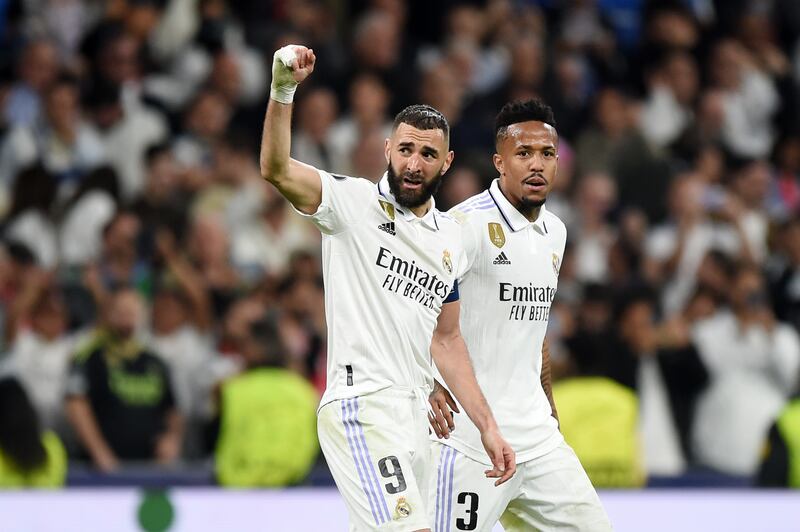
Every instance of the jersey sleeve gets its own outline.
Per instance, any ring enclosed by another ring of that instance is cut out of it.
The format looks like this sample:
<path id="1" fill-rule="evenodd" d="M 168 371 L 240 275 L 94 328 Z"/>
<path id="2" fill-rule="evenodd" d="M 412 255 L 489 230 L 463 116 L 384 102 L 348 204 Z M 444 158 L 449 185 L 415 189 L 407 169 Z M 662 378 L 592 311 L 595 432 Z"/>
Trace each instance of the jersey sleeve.
<path id="1" fill-rule="evenodd" d="M 461 234 L 462 248 L 456 271 L 457 272 L 456 279 L 461 280 L 471 268 L 474 263 L 479 252 L 480 243 L 475 232 L 474 225 L 470 223 L 468 218 L 463 218 L 459 225 Z"/>
<path id="2" fill-rule="evenodd" d="M 352 225 L 361 220 L 367 210 L 374 185 L 367 180 L 334 174 L 318 170 L 322 188 L 322 197 L 320 205 L 315 213 L 307 214 L 295 209 L 298 214 L 311 220 L 323 234 L 333 235 L 342 232 Z"/>

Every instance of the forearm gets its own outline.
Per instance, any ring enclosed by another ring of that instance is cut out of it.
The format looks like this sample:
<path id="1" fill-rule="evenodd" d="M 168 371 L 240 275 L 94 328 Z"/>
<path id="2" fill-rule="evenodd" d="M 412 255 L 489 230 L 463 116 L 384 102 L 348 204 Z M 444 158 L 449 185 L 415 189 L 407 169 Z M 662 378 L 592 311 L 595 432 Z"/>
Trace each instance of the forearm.
<path id="1" fill-rule="evenodd" d="M 183 438 L 185 423 L 182 415 L 176 409 L 172 409 L 167 415 L 166 429 L 163 435 L 168 437 L 175 438 L 179 440 Z"/>
<path id="2" fill-rule="evenodd" d="M 552 415 L 558 423 L 559 419 L 555 403 L 552 392 L 551 369 L 549 347 L 547 340 L 545 339 L 542 348 L 542 365 L 540 377 L 541 385 L 547 397 L 551 407 Z"/>
<path id="3" fill-rule="evenodd" d="M 207 330 L 212 326 L 211 306 L 207 289 L 203 280 L 189 263 L 177 254 L 174 254 L 166 257 L 166 262 L 169 269 L 174 275 L 178 283 L 191 302 L 192 315 L 194 324 L 202 330 Z"/>
<path id="4" fill-rule="evenodd" d="M 98 457 L 114 453 L 105 439 L 97 423 L 94 415 L 87 400 L 82 397 L 72 397 L 67 400 L 66 407 L 67 415 L 78 436 L 79 439 L 90 455 L 96 461 L 98 461 Z"/>
<path id="5" fill-rule="evenodd" d="M 282 104 L 270 98 L 264 122 L 260 155 L 260 168 L 262 176 L 277 186 L 288 173 L 290 157 L 292 104 Z"/>
<path id="6" fill-rule="evenodd" d="M 448 338 L 440 338 L 434 337 L 431 347 L 431 354 L 441 375 L 448 386 L 480 432 L 496 428 L 496 422 L 489 406 L 477 382 L 463 337 L 459 335 Z"/>

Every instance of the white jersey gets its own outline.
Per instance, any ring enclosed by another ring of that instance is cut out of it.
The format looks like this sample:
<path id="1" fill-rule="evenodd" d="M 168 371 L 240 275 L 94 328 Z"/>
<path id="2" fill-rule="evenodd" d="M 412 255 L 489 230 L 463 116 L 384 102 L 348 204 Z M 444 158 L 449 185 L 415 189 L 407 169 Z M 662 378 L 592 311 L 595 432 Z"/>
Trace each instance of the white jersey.
<path id="1" fill-rule="evenodd" d="M 430 390 L 432 383 L 431 340 L 443 302 L 450 296 L 462 253 L 460 229 L 453 217 L 436 210 L 433 202 L 427 214 L 420 218 L 397 203 L 390 191 L 386 174 L 377 185 L 365 179 L 341 176 L 319 171 L 322 184 L 322 201 L 316 213 L 308 216 L 322 232 L 322 263 L 325 288 L 325 305 L 328 333 L 327 388 L 320 406 L 334 400 L 360 396 L 390 387 Z"/>
<path id="2" fill-rule="evenodd" d="M 551 414 L 551 407 L 540 383 L 542 360 L 541 352 L 566 241 L 566 228 L 559 218 L 542 207 L 536 221 L 530 222 L 505 199 L 496 179 L 489 189 L 454 207 L 450 212 L 461 224 L 464 250 L 463 268 L 458 270 L 458 287 L 461 303 L 460 326 L 481 388 L 494 414 L 501 432 L 515 451 L 517 462 L 522 463 L 546 454 L 559 445 L 563 439 Z M 445 443 L 477 461 L 490 464 L 481 442 L 479 432 L 466 415 L 459 414 L 455 430 Z"/>

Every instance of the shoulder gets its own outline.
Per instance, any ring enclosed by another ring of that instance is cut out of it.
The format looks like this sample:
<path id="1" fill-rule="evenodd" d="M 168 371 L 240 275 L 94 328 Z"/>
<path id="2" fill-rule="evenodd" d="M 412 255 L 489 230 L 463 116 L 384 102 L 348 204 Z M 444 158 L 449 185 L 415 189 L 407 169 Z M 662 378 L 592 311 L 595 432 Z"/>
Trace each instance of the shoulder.
<path id="1" fill-rule="evenodd" d="M 95 331 L 95 332 L 77 342 L 75 352 L 73 359 L 76 364 L 86 364 L 96 356 L 103 348 L 107 340 L 106 335 L 101 331 Z"/>
<path id="2" fill-rule="evenodd" d="M 481 193 L 475 195 L 467 199 L 449 210 L 447 213 L 460 223 L 465 224 L 473 223 L 480 220 L 486 214 L 497 208 L 496 205 L 487 189 Z"/>
<path id="3" fill-rule="evenodd" d="M 352 190 L 357 191 L 366 195 L 379 195 L 378 185 L 365 178 L 352 176 L 325 171 L 326 170 L 317 169 L 321 179 L 327 181 L 334 186 L 346 188 Z"/>

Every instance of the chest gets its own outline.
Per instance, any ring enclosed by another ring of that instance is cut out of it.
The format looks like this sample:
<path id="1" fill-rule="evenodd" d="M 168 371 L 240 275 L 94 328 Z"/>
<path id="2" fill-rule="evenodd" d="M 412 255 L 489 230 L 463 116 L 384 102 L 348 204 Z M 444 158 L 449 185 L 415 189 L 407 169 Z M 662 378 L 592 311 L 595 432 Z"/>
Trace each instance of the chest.
<path id="1" fill-rule="evenodd" d="M 484 279 L 519 283 L 530 283 L 555 288 L 561 264 L 561 249 L 547 233 L 540 232 L 532 226 L 513 232 L 497 222 L 486 222 L 477 232 L 479 239 L 477 248 L 471 260 L 471 269 Z"/>

